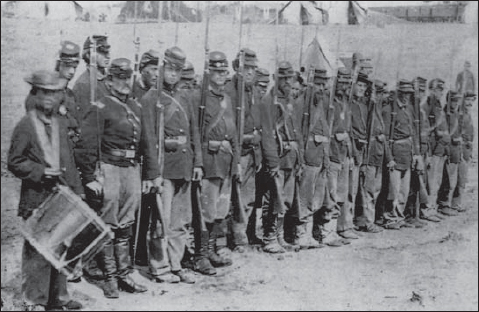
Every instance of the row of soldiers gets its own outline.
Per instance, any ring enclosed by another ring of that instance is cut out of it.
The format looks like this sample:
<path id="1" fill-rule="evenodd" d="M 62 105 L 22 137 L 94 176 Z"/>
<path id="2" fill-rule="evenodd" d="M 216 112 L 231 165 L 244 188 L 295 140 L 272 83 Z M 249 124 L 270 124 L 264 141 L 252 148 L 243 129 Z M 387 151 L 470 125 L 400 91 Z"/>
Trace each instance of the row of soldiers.
<path id="1" fill-rule="evenodd" d="M 132 82 L 133 64 L 127 58 L 110 59 L 110 47 L 106 36 L 95 36 L 85 41 L 81 55 L 88 67 L 70 90 L 68 83 L 73 77 L 80 60 L 80 46 L 70 41 L 63 41 L 55 71 L 37 71 L 25 80 L 33 87 L 26 101 L 27 115 L 14 130 L 9 157 L 9 169 L 23 181 L 19 215 L 26 219 L 57 183 L 66 183 L 88 203 L 113 230 L 114 239 L 107 243 L 95 259 L 105 281 L 103 290 L 106 298 L 119 298 L 119 290 L 142 293 L 148 289 L 131 279 L 132 257 L 141 265 L 147 265 L 153 281 L 195 283 L 194 277 L 184 268 L 190 225 L 194 230 L 193 270 L 205 275 L 216 275 L 216 268 L 232 265 L 231 253 L 218 243 L 218 238 L 226 236 L 229 249 L 241 253 L 250 245 L 261 244 L 263 252 L 276 253 L 329 246 L 341 247 L 362 236 L 361 232 L 378 233 L 386 229 L 424 226 L 424 222 L 439 222 L 446 216 L 455 215 L 466 210 L 462 202 L 472 148 L 473 132 L 470 110 L 477 96 L 468 90 L 447 92 L 447 104 L 443 104 L 444 80 L 437 78 L 429 81 L 417 76 L 413 81 L 401 79 L 388 93 L 386 83 L 374 78 L 371 61 L 355 53 L 352 68 L 339 68 L 335 77 L 329 77 L 326 69 L 310 67 L 301 75 L 286 61 L 277 62 L 271 87 L 269 71 L 259 68 L 256 52 L 246 48 L 241 50 L 231 64 L 235 73 L 229 80 L 228 59 L 222 51 L 208 53 L 202 84 L 196 81 L 193 67 L 179 47 L 167 48 L 163 55 L 153 50 L 144 53 L 139 62 L 139 76 Z M 65 280 L 58 272 L 53 283 L 50 270 L 31 270 L 49 264 L 26 241 L 23 256 L 23 295 L 31 305 L 80 307 L 79 303 L 69 301 Z M 256 208 L 262 208 L 262 239 L 256 233 Z M 438 198 L 442 187 L 446 196 Z"/>

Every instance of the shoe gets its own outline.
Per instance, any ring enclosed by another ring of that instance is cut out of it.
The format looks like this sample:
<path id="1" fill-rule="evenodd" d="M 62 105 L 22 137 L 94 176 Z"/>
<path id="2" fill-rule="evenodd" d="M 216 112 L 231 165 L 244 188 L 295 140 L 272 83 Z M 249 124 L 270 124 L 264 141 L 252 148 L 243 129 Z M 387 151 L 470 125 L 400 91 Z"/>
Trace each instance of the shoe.
<path id="1" fill-rule="evenodd" d="M 410 218 L 405 221 L 405 222 L 411 225 L 415 228 L 422 228 L 426 226 L 426 223 L 422 221 L 421 221 L 417 218 Z"/>
<path id="2" fill-rule="evenodd" d="M 321 248 L 325 246 L 321 244 L 313 238 L 311 237 L 304 236 L 299 239 L 298 238 L 297 245 L 299 245 L 301 250 Z"/>
<path id="3" fill-rule="evenodd" d="M 118 288 L 121 290 L 131 293 L 140 293 L 145 292 L 148 290 L 145 286 L 138 284 L 128 275 L 126 276 L 118 277 Z"/>
<path id="4" fill-rule="evenodd" d="M 46 310 L 53 311 L 70 311 L 81 310 L 83 307 L 83 305 L 77 301 L 71 300 L 66 303 L 67 304 L 61 305 L 55 305 L 47 306 Z"/>
<path id="5" fill-rule="evenodd" d="M 405 221 L 406 220 L 403 220 L 397 223 L 399 224 L 401 228 L 414 228 L 415 226 L 410 223 Z"/>
<path id="6" fill-rule="evenodd" d="M 401 226 L 398 221 L 395 221 L 390 220 L 385 223 L 384 223 L 383 227 L 384 229 L 393 230 L 398 230 L 402 227 Z"/>
<path id="7" fill-rule="evenodd" d="M 287 251 L 277 242 L 273 242 L 271 243 L 265 244 L 263 247 L 263 251 L 269 253 L 274 253 L 272 254 L 280 253 L 284 253 Z"/>
<path id="8" fill-rule="evenodd" d="M 347 239 L 340 239 L 340 241 L 343 245 L 347 245 L 351 244 L 351 241 Z"/>
<path id="9" fill-rule="evenodd" d="M 25 311 L 46 311 L 46 309 L 43 305 L 37 304 L 33 304 L 35 305 L 25 305 Z"/>
<path id="10" fill-rule="evenodd" d="M 212 265 L 209 259 L 205 257 L 203 257 L 201 258 L 196 260 L 194 264 L 194 270 L 204 275 L 213 276 L 211 275 L 216 275 L 216 270 Z"/>
<path id="11" fill-rule="evenodd" d="M 435 215 L 429 215 L 427 216 L 422 216 L 420 217 L 421 219 L 436 223 L 441 222 L 442 219 L 438 217 Z"/>
<path id="12" fill-rule="evenodd" d="M 192 275 L 188 273 L 184 270 L 181 270 L 177 271 L 172 271 L 172 275 L 173 274 L 178 277 L 179 277 L 180 281 L 180 282 L 188 284 L 194 284 L 196 281 Z"/>
<path id="13" fill-rule="evenodd" d="M 451 207 L 451 209 L 453 209 L 460 213 L 468 211 L 466 210 L 468 209 L 461 207 L 457 206 L 455 207 Z"/>
<path id="14" fill-rule="evenodd" d="M 236 245 L 238 246 L 234 247 L 233 252 L 240 253 L 245 253 L 246 251 L 246 250 L 245 246 L 241 245 Z"/>
<path id="15" fill-rule="evenodd" d="M 250 245 L 263 245 L 263 241 L 259 238 L 255 236 L 251 238 L 248 238 L 249 244 Z"/>
<path id="16" fill-rule="evenodd" d="M 454 209 L 452 209 L 448 207 L 440 207 L 438 210 L 438 212 L 444 215 L 449 216 L 456 216 L 460 213 Z"/>
<path id="17" fill-rule="evenodd" d="M 369 224 L 367 225 L 361 226 L 359 227 L 359 231 L 369 233 L 378 233 L 383 232 L 383 228 L 375 224 Z"/>
<path id="18" fill-rule="evenodd" d="M 160 283 L 179 283 L 180 281 L 180 277 L 170 272 L 167 272 L 160 275 L 155 275 L 154 278 L 155 282 Z"/>
<path id="19" fill-rule="evenodd" d="M 345 230 L 347 231 L 338 232 L 338 235 L 346 239 L 358 239 L 359 237 L 358 235 L 353 232 L 353 230 Z"/>
<path id="20" fill-rule="evenodd" d="M 104 285 L 103 288 L 104 295 L 106 298 L 113 299 L 119 298 L 119 294 L 118 283 L 117 279 L 114 277 L 108 277 L 106 280 Z"/>
<path id="21" fill-rule="evenodd" d="M 329 240 L 323 240 L 323 242 L 322 243 L 330 247 L 340 247 L 344 245 L 341 239 L 333 239 Z"/>
<path id="22" fill-rule="evenodd" d="M 81 277 L 77 277 L 75 278 L 66 280 L 69 282 L 72 283 L 80 283 L 82 281 Z"/>
<path id="23" fill-rule="evenodd" d="M 278 238 L 278 242 L 286 251 L 290 252 L 292 251 L 297 252 L 300 250 L 300 246 L 297 244 L 291 244 L 287 242 L 282 238 Z"/>

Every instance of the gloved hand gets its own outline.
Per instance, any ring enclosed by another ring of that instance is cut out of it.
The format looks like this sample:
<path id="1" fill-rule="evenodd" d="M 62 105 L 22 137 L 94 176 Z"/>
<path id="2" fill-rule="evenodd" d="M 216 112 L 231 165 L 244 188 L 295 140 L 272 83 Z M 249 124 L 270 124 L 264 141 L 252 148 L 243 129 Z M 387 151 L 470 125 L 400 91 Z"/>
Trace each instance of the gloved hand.
<path id="1" fill-rule="evenodd" d="M 203 177 L 203 169 L 200 167 L 195 167 L 193 170 L 193 174 L 192 181 L 201 181 Z"/>
<path id="2" fill-rule="evenodd" d="M 154 180 L 143 180 L 142 183 L 142 192 L 143 194 L 147 194 L 150 193 L 155 186 Z"/>
<path id="3" fill-rule="evenodd" d="M 413 167 L 414 167 L 416 171 L 423 171 L 424 169 L 424 163 L 422 157 L 419 155 L 413 155 Z"/>
<path id="4" fill-rule="evenodd" d="M 102 194 L 103 190 L 103 185 L 99 182 L 95 180 L 91 182 L 90 182 L 85 185 L 89 190 L 93 192 L 95 196 L 99 196 Z"/>

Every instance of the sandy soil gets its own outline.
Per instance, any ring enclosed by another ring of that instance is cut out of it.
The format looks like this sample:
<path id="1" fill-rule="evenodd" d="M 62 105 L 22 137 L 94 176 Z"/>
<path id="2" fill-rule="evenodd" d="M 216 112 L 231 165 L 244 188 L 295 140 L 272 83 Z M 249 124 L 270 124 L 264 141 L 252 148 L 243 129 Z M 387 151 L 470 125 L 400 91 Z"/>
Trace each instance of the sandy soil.
<path id="1" fill-rule="evenodd" d="M 477 139 L 474 146 L 474 161 L 471 166 L 465 206 L 468 211 L 456 217 L 451 217 L 438 224 L 430 224 L 422 229 L 405 229 L 374 234 L 365 234 L 351 245 L 338 248 L 325 248 L 281 255 L 269 255 L 257 250 L 242 254 L 233 254 L 233 266 L 220 270 L 215 278 L 196 275 L 197 283 L 193 285 L 166 285 L 150 282 L 142 270 L 137 270 L 134 274 L 137 280 L 148 286 L 148 292 L 136 295 L 124 293 L 116 300 L 105 299 L 98 287 L 85 281 L 69 285 L 72 297 L 85 305 L 86 310 L 478 310 L 478 208 Z M 33 69 L 53 68 L 55 53 L 59 45 L 61 28 L 67 38 L 81 44 L 90 30 L 87 24 L 64 24 L 48 22 L 18 21 L 2 18 L 1 37 L 2 76 L 1 93 L 2 144 L 1 149 L 2 162 L 1 255 L 2 264 L 1 283 L 2 310 L 21 310 L 21 277 L 20 272 L 22 239 L 19 233 L 19 219 L 16 215 L 19 195 L 20 181 L 10 175 L 4 166 L 13 128 L 24 113 L 23 102 L 29 87 L 21 79 Z M 450 79 L 450 68 L 459 69 L 465 57 L 477 61 L 477 25 L 405 25 L 402 31 L 392 25 L 384 28 L 343 26 L 320 29 L 320 35 L 331 42 L 340 29 L 342 34 L 341 51 L 360 50 L 373 55 L 379 46 L 383 49 L 381 63 L 384 69 L 384 80 L 394 79 L 396 67 L 400 67 L 406 78 L 418 73 L 427 78 L 439 75 Z M 257 50 L 262 66 L 272 69 L 274 42 L 271 29 L 248 26 L 245 31 L 248 45 Z M 184 47 L 195 66 L 202 66 L 202 42 L 198 39 L 205 28 L 193 25 L 181 25 L 179 46 Z M 212 49 L 222 49 L 232 58 L 237 52 L 237 34 L 231 25 L 216 25 L 211 27 Z M 119 50 L 133 58 L 132 30 L 124 25 L 99 25 L 105 27 L 111 37 L 113 57 L 118 57 Z M 283 28 L 280 32 L 291 33 L 291 40 L 282 54 L 297 62 L 299 37 L 298 28 Z M 159 36 L 154 32 L 147 32 L 149 25 L 140 25 L 138 32 L 142 34 L 142 51 L 155 46 Z M 404 44 L 408 61 L 396 66 L 398 42 Z M 173 41 L 174 33 L 170 32 L 160 38 L 169 46 Z M 305 46 L 315 34 L 315 28 L 307 28 Z M 447 57 L 453 50 L 456 54 L 452 67 Z M 473 64 L 474 73 L 477 78 L 477 64 Z M 165 25 L 171 31 L 175 25 Z"/>

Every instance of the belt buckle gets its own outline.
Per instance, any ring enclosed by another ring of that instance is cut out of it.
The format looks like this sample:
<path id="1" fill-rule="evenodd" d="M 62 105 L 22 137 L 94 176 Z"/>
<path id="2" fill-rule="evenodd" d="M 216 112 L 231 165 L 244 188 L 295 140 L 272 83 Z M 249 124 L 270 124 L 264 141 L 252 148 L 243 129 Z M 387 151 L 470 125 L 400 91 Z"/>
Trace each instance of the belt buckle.
<path id="1" fill-rule="evenodd" d="M 186 144 L 186 136 L 179 136 L 178 139 L 178 144 L 182 145 Z"/>
<path id="2" fill-rule="evenodd" d="M 135 150 L 126 150 L 125 157 L 128 158 L 134 158 L 135 156 Z"/>

